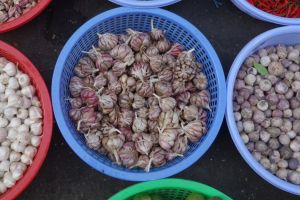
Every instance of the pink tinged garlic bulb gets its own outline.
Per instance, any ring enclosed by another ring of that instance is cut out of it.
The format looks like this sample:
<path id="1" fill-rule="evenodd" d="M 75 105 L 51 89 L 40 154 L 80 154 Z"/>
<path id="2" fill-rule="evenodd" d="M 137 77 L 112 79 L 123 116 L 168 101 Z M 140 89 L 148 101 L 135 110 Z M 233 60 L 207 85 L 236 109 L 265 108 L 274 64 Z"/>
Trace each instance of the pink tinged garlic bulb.
<path id="1" fill-rule="evenodd" d="M 163 97 L 167 97 L 172 95 L 173 93 L 172 88 L 172 84 L 169 82 L 164 81 L 160 81 L 156 83 L 155 83 L 154 87 L 155 89 L 155 93 L 160 96 Z"/>
<path id="2" fill-rule="evenodd" d="M 142 154 L 148 155 L 153 145 L 153 139 L 151 135 L 146 133 L 137 133 L 133 135 L 133 141 L 135 141 L 135 144 L 136 150 Z"/>
<path id="3" fill-rule="evenodd" d="M 202 90 L 206 89 L 208 85 L 208 81 L 206 76 L 205 74 L 201 72 L 202 73 L 197 74 L 193 80 L 193 82 L 196 88 L 200 90 Z"/>
<path id="4" fill-rule="evenodd" d="M 139 133 L 144 132 L 147 128 L 147 120 L 144 118 L 139 117 L 135 117 L 135 118 L 133 122 L 132 129 L 135 133 Z"/>
<path id="5" fill-rule="evenodd" d="M 190 99 L 191 104 L 210 110 L 210 105 L 209 107 L 210 99 L 210 95 L 208 91 L 207 90 L 203 90 L 197 93 L 192 94 L 191 98 Z"/>
<path id="6" fill-rule="evenodd" d="M 97 68 L 101 72 L 105 72 L 111 68 L 113 64 L 113 59 L 110 54 L 104 53 L 99 53 L 97 56 L 97 58 L 95 64 Z"/>
<path id="7" fill-rule="evenodd" d="M 177 57 L 183 50 L 184 49 L 183 46 L 177 43 L 174 43 L 171 47 L 171 48 L 167 53 L 171 54 L 172 56 Z"/>
<path id="8" fill-rule="evenodd" d="M 158 124 L 157 120 L 148 120 L 147 123 L 149 132 L 152 134 L 154 133 L 158 133 L 158 129 L 157 128 Z"/>
<path id="9" fill-rule="evenodd" d="M 87 88 L 88 89 L 83 89 L 81 92 L 81 98 L 83 101 L 85 103 L 90 106 L 94 106 L 93 107 L 98 105 L 99 100 L 97 95 L 95 91 L 96 90 L 94 90 Z"/>
<path id="10" fill-rule="evenodd" d="M 149 157 L 146 155 L 140 155 L 138 158 L 138 159 L 135 165 L 131 166 L 130 168 L 138 167 L 143 169 L 147 172 L 149 172 L 151 167 L 151 163 Z"/>
<path id="11" fill-rule="evenodd" d="M 127 31 L 130 36 L 131 36 L 130 45 L 133 50 L 137 52 L 138 52 L 145 48 L 149 47 L 151 43 L 151 39 L 148 33 L 144 33 L 135 31 L 131 29 L 128 29 Z"/>
<path id="12" fill-rule="evenodd" d="M 161 148 L 160 147 L 156 147 L 151 151 L 150 155 L 150 159 L 152 162 L 152 163 L 155 167 L 159 167 L 165 164 L 166 162 L 166 156 L 167 152 Z"/>
<path id="13" fill-rule="evenodd" d="M 99 136 L 98 136 L 94 134 L 89 133 L 84 135 L 85 137 L 86 143 L 88 147 L 92 149 L 97 150 L 101 147 L 101 142 Z"/>
<path id="14" fill-rule="evenodd" d="M 120 150 L 119 152 L 119 156 L 122 164 L 129 168 L 133 166 L 137 163 L 138 159 L 138 152 L 136 151 L 135 144 L 132 142 L 126 142 Z"/>
<path id="15" fill-rule="evenodd" d="M 188 149 L 189 148 L 188 144 L 188 140 L 186 136 L 182 135 L 183 136 L 178 136 L 178 137 L 175 141 L 174 145 L 172 149 L 172 151 L 178 154 L 179 154 L 183 155 Z"/>
<path id="16" fill-rule="evenodd" d="M 180 80 L 174 80 L 172 84 L 174 94 L 177 94 L 185 92 L 186 90 L 185 82 Z"/>
<path id="17" fill-rule="evenodd" d="M 159 143 L 161 147 L 162 148 L 168 151 L 169 150 L 173 147 L 174 144 L 178 134 L 178 129 L 165 129 L 164 131 L 159 133 Z"/>
<path id="18" fill-rule="evenodd" d="M 116 45 L 117 47 L 118 41 L 119 40 L 117 35 L 110 33 L 105 33 L 103 34 L 98 34 L 99 39 L 98 41 L 98 45 L 101 50 L 106 51 L 112 50 Z"/>
<path id="19" fill-rule="evenodd" d="M 149 57 L 150 61 L 150 66 L 151 70 L 155 73 L 160 73 L 158 72 L 162 71 L 163 67 L 162 63 L 163 61 L 163 59 L 161 55 L 154 55 L 156 56 Z"/>
<path id="20" fill-rule="evenodd" d="M 198 119 L 198 109 L 196 105 L 192 105 L 184 107 L 183 112 L 183 118 L 187 121 L 194 121 L 192 120 Z"/>
<path id="21" fill-rule="evenodd" d="M 150 69 L 149 64 L 142 62 L 138 62 L 140 63 L 134 63 L 132 68 L 131 69 L 130 74 L 131 72 L 131 74 L 134 78 L 138 79 L 143 82 L 144 80 L 151 75 L 151 73 Z"/>
<path id="22" fill-rule="evenodd" d="M 164 53 L 168 51 L 169 49 L 170 51 L 171 46 L 170 42 L 165 38 L 160 40 L 159 39 L 156 43 L 156 46 L 160 53 Z"/>
<path id="23" fill-rule="evenodd" d="M 120 165 L 121 163 L 119 157 L 118 152 L 122 147 L 125 141 L 125 136 L 121 134 L 117 134 L 119 135 L 111 135 L 108 137 L 107 144 L 106 144 L 108 148 L 107 150 L 113 154 L 115 158 L 117 164 Z"/>
<path id="24" fill-rule="evenodd" d="M 177 103 L 175 99 L 171 97 L 161 98 L 158 96 L 154 94 L 154 96 L 158 98 L 159 102 L 159 105 L 162 111 L 165 112 L 172 110 L 175 108 L 176 104 Z"/>
<path id="25" fill-rule="evenodd" d="M 114 102 L 111 96 L 109 95 L 104 95 L 106 94 L 102 95 L 99 98 L 99 106 L 103 109 L 112 109 L 114 106 Z"/>
<path id="26" fill-rule="evenodd" d="M 148 118 L 150 120 L 157 120 L 159 117 L 161 110 L 159 106 L 157 105 L 153 105 L 155 106 L 151 106 L 149 109 Z"/>
<path id="27" fill-rule="evenodd" d="M 97 70 L 96 70 L 94 62 L 88 57 L 85 57 L 81 58 L 76 66 L 75 65 L 74 72 L 77 76 L 82 78 L 87 76 L 90 75 L 94 74 Z"/>
<path id="28" fill-rule="evenodd" d="M 75 108 L 79 109 L 78 108 L 82 107 L 83 103 L 81 98 L 73 98 L 69 99 L 69 101 L 71 105 L 71 107 L 74 109 Z M 19 114 L 20 110 L 20 108 L 18 112 Z"/>
<path id="29" fill-rule="evenodd" d="M 165 32 L 162 30 L 154 27 L 153 19 L 151 19 L 151 32 L 150 34 L 152 39 L 158 41 L 156 40 L 160 40 L 164 38 L 165 38 Z"/>
<path id="30" fill-rule="evenodd" d="M 138 109 L 144 107 L 146 102 L 146 101 L 144 97 L 137 94 L 134 95 L 134 100 L 132 106 L 134 109 Z"/>
<path id="31" fill-rule="evenodd" d="M 114 75 L 112 71 L 108 71 L 106 74 L 109 84 L 108 85 L 108 89 L 113 92 L 113 93 L 118 94 L 122 91 L 122 86 L 120 82 L 119 83 L 117 76 L 115 74 Z"/>
<path id="32" fill-rule="evenodd" d="M 158 79 L 163 81 L 167 81 L 167 82 L 172 80 L 173 78 L 173 73 L 171 69 L 169 68 L 165 68 L 160 72 L 158 74 Z"/>
<path id="33" fill-rule="evenodd" d="M 125 136 L 126 141 L 132 141 L 132 138 L 133 134 L 131 128 L 127 127 L 122 127 L 118 129 L 120 130 L 119 131 Z"/>
<path id="34" fill-rule="evenodd" d="M 120 61 L 117 61 L 113 64 L 112 71 L 117 77 L 119 77 L 126 72 L 126 68 L 127 64 Z"/>
<path id="35" fill-rule="evenodd" d="M 100 73 L 99 75 L 94 78 L 94 84 L 93 86 L 98 89 L 100 89 L 104 87 L 105 85 L 106 87 L 107 82 L 108 82 L 106 77 L 105 77 L 103 73 Z"/>
<path id="36" fill-rule="evenodd" d="M 154 91 L 154 87 L 148 82 L 146 82 L 138 81 L 136 86 L 136 90 L 139 95 L 145 97 L 149 97 L 153 95 Z"/>
<path id="37" fill-rule="evenodd" d="M 123 61 L 127 58 L 129 57 L 127 56 L 133 56 L 133 52 L 131 48 L 126 44 L 124 43 L 125 44 L 120 44 L 115 46 L 110 52 L 110 54 L 114 59 Z M 128 65 L 130 65 L 133 63 L 128 63 Z"/>
<path id="38" fill-rule="evenodd" d="M 181 93 L 176 96 L 176 98 L 177 102 L 181 102 L 185 105 L 188 104 L 191 96 L 191 93 L 187 91 L 182 93 Z"/>
<path id="39" fill-rule="evenodd" d="M 79 97 L 81 92 L 81 90 L 85 88 L 85 86 L 82 80 L 83 79 L 78 78 L 80 77 L 73 76 L 75 77 L 72 77 L 70 81 L 69 88 L 70 92 L 73 97 Z"/>
<path id="40" fill-rule="evenodd" d="M 182 129 L 185 134 L 189 140 L 190 141 L 193 143 L 198 142 L 201 137 L 206 133 L 207 129 L 205 124 L 204 123 L 204 122 L 197 120 L 190 122 L 186 125 L 184 127 L 182 124 Z"/>

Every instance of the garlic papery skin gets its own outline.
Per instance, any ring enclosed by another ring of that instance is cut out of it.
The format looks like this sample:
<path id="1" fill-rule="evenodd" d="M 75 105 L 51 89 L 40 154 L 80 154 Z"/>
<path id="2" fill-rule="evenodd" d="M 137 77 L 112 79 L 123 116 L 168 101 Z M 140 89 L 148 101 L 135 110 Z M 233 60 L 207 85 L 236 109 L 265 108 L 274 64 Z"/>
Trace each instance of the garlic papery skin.
<path id="1" fill-rule="evenodd" d="M 28 133 L 29 131 L 29 126 L 25 124 L 23 124 L 19 126 L 17 130 L 19 133 L 25 133 L 23 132 Z"/>
<path id="2" fill-rule="evenodd" d="M 7 122 L 9 121 L 5 118 L 0 117 L 0 128 L 3 128 L 7 126 L 9 122 Z"/>
<path id="3" fill-rule="evenodd" d="M 26 146 L 22 143 L 18 141 L 14 141 L 13 143 L 12 141 L 11 148 L 11 149 L 15 151 L 20 153 L 24 151 Z"/>
<path id="4" fill-rule="evenodd" d="M 10 121 L 9 125 L 8 123 L 8 128 L 18 128 L 21 124 L 21 120 L 18 118 L 12 118 Z"/>
<path id="5" fill-rule="evenodd" d="M 21 155 L 19 152 L 12 151 L 10 154 L 9 158 L 10 162 L 16 162 L 20 161 Z"/>
<path id="6" fill-rule="evenodd" d="M 12 95 L 17 93 L 15 91 L 15 90 L 8 88 L 5 89 L 4 97 L 7 98 Z"/>
<path id="7" fill-rule="evenodd" d="M 25 155 L 32 159 L 33 159 L 37 152 L 37 148 L 32 146 L 27 146 L 24 151 L 24 154 L 22 155 Z"/>
<path id="8" fill-rule="evenodd" d="M 12 94 L 8 96 L 7 101 L 7 107 L 17 107 L 22 106 L 20 102 L 21 100 L 19 95 L 15 94 Z"/>
<path id="9" fill-rule="evenodd" d="M 37 107 L 41 107 L 41 104 L 38 98 L 39 97 L 34 96 L 31 100 L 32 101 L 32 105 Z"/>
<path id="10" fill-rule="evenodd" d="M 4 116 L 8 119 L 10 119 L 14 117 L 17 113 L 17 109 L 14 107 L 8 107 L 4 109 Z"/>
<path id="11" fill-rule="evenodd" d="M 4 72 L 9 76 L 15 76 L 17 72 L 17 68 L 15 64 L 11 62 L 7 63 L 3 69 Z"/>
<path id="12" fill-rule="evenodd" d="M 19 169 L 17 169 L 11 172 L 12 176 L 13 179 L 17 181 L 23 177 L 23 173 L 25 172 Z"/>
<path id="13" fill-rule="evenodd" d="M 32 119 L 28 118 L 24 120 L 24 124 L 28 126 L 29 126 L 33 124 L 38 122 L 40 120 L 34 119 Z"/>
<path id="14" fill-rule="evenodd" d="M 6 160 L 2 161 L 0 163 L 0 171 L 6 171 L 4 172 L 9 171 L 10 163 L 10 161 Z"/>
<path id="15" fill-rule="evenodd" d="M 40 145 L 41 141 L 41 137 L 39 136 L 32 136 L 31 139 L 31 145 L 35 147 L 38 147 Z"/>
<path id="16" fill-rule="evenodd" d="M 8 81 L 8 83 L 7 88 L 15 90 L 19 88 L 19 84 L 17 79 L 14 77 L 10 77 Z"/>
<path id="17" fill-rule="evenodd" d="M 20 74 L 17 78 L 18 78 L 18 82 L 19 84 L 22 88 L 28 86 L 30 83 L 30 79 L 28 75 L 23 73 L 24 74 Z"/>
<path id="18" fill-rule="evenodd" d="M 10 166 L 10 171 L 20 170 L 24 172 L 26 169 L 27 168 L 25 164 L 21 162 L 12 162 Z"/>
<path id="19" fill-rule="evenodd" d="M 0 102 L 0 113 L 3 113 L 4 109 L 7 107 L 7 102 L 5 101 Z M 3 94 L 0 94 L 0 96 L 2 96 Z M 0 100 L 1 101 L 1 99 Z M 1 98 L 1 97 L 0 97 Z"/>
<path id="20" fill-rule="evenodd" d="M 11 141 L 7 139 L 5 141 L 0 144 L 5 147 L 9 147 L 11 145 Z"/>
<path id="21" fill-rule="evenodd" d="M 14 186 L 16 181 L 17 180 L 13 179 L 12 174 L 10 172 L 6 172 L 4 175 L 3 180 L 3 182 L 7 188 L 10 188 Z"/>
<path id="22" fill-rule="evenodd" d="M 0 93 L 4 93 L 6 88 L 7 87 L 3 86 L 5 85 L 0 82 Z"/>
<path id="23" fill-rule="evenodd" d="M 4 146 L 0 146 L 0 161 L 4 161 L 8 159 L 10 152 L 10 151 L 9 147 Z"/>
<path id="24" fill-rule="evenodd" d="M 7 191 L 7 188 L 5 184 L 1 181 L 0 182 L 0 193 L 3 193 Z"/>
<path id="25" fill-rule="evenodd" d="M 23 120 L 25 120 L 29 115 L 29 114 L 28 110 L 23 108 L 19 108 L 17 114 L 17 118 L 19 118 Z"/>
<path id="26" fill-rule="evenodd" d="M 0 143 L 4 142 L 6 140 L 7 134 L 7 129 L 4 128 L 0 128 Z"/>
<path id="27" fill-rule="evenodd" d="M 17 130 L 18 129 L 12 128 L 11 127 L 8 131 L 7 138 L 8 139 L 11 141 L 12 141 L 16 140 L 19 133 Z"/>
<path id="28" fill-rule="evenodd" d="M 30 165 L 32 163 L 32 159 L 28 156 L 24 154 L 21 156 L 21 162 L 27 165 Z"/>
<path id="29" fill-rule="evenodd" d="M 35 88 L 31 85 L 30 85 L 23 87 L 21 90 L 21 94 L 22 94 L 27 97 L 30 98 L 32 98 L 33 97 L 35 93 Z"/>
<path id="30" fill-rule="evenodd" d="M 26 145 L 30 143 L 31 141 L 31 135 L 27 132 L 19 132 L 17 136 L 17 141 L 18 141 L 23 144 Z"/>
<path id="31" fill-rule="evenodd" d="M 42 111 L 39 107 L 33 106 L 29 108 L 29 118 L 34 119 L 38 119 L 42 118 Z"/>
<path id="32" fill-rule="evenodd" d="M 42 123 L 40 122 L 36 123 L 34 123 L 30 125 L 30 133 L 32 133 L 34 135 L 38 136 L 42 134 Z"/>

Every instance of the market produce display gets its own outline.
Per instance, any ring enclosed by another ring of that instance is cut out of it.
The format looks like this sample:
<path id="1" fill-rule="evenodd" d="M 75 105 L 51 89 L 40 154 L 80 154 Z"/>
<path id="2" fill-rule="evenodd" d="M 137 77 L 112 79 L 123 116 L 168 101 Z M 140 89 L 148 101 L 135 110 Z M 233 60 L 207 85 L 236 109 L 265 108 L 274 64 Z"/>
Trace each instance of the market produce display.
<path id="1" fill-rule="evenodd" d="M 209 110 L 210 95 L 207 89 L 208 82 L 205 74 L 201 72 L 203 66 L 196 61 L 193 55 L 193 49 L 185 51 L 183 46 L 177 43 L 173 44 L 165 37 L 164 31 L 156 28 L 152 25 L 152 29 L 150 33 L 139 32 L 128 28 L 127 33 L 118 35 L 111 33 L 99 34 L 98 46 L 93 46 L 79 62 L 74 69 L 75 76 L 71 78 L 69 88 L 71 96 L 69 100 L 71 107 L 69 114 L 79 132 L 83 133 L 88 147 L 107 155 L 116 163 L 130 168 L 139 167 L 149 171 L 152 166 L 158 167 L 179 156 L 183 156 L 188 148 L 188 142 L 198 142 L 207 131 L 207 117 Z"/>
<path id="2" fill-rule="evenodd" d="M 256 7 L 264 11 L 274 15 L 282 17 L 295 18 L 299 18 L 300 16 L 300 4 L 299 0 L 246 0 L 250 3 Z"/>
<path id="3" fill-rule="evenodd" d="M 6 22 L 11 21 L 19 17 L 27 12 L 38 3 L 38 0 L 1 0 L 0 3 L 0 24 Z"/>
<path id="4" fill-rule="evenodd" d="M 9 61 L 4 57 L 0 57 L 0 144 L 1 142 L 0 151 L 0 193 L 4 193 L 9 188 L 13 187 L 18 180 L 22 177 L 27 168 L 32 162 L 39 146 L 41 141 L 42 129 L 42 122 L 43 114 L 41 108 L 41 104 L 38 97 L 35 94 L 35 87 L 31 85 L 29 76 L 18 69 L 17 65 Z"/>
<path id="5" fill-rule="evenodd" d="M 280 178 L 288 181 L 296 185 L 300 185 L 300 70 L 300 59 L 299 55 L 300 49 L 300 45 L 291 46 L 280 45 L 258 50 L 256 54 L 249 56 L 246 60 L 238 73 L 235 85 L 233 108 L 236 124 L 242 138 L 248 149 L 259 163 L 265 168 Z"/>

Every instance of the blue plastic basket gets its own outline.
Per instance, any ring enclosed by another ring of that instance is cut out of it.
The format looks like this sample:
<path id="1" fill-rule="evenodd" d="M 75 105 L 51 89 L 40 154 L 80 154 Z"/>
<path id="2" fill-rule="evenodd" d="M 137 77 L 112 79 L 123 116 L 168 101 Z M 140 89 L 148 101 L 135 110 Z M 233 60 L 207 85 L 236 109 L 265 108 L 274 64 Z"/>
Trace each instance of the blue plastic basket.
<path id="1" fill-rule="evenodd" d="M 182 0 L 109 0 L 112 2 L 122 6 L 130 7 L 151 8 L 155 8 L 167 6 L 175 3 L 180 1 Z"/>
<path id="2" fill-rule="evenodd" d="M 300 186 L 295 185 L 282 180 L 268 171 L 258 162 L 253 157 L 243 142 L 238 131 L 234 117 L 233 110 L 233 96 L 234 86 L 238 71 L 248 56 L 254 53 L 258 50 L 265 47 L 272 45 L 282 44 L 291 45 L 300 44 L 300 26 L 288 26 L 274 29 L 266 32 L 258 36 L 249 42 L 240 52 L 237 56 L 233 63 L 227 79 L 227 103 L 226 118 L 228 127 L 232 138 L 238 150 L 244 159 L 253 170 L 264 179 L 273 185 L 285 191 L 298 195 L 300 195 Z"/>
<path id="3" fill-rule="evenodd" d="M 231 0 L 239 9 L 251 16 L 257 19 L 273 23 L 283 25 L 300 25 L 300 18 L 293 18 L 281 17 L 274 15 L 268 13 L 261 10 L 257 8 L 251 4 L 246 0 Z"/>
<path id="4" fill-rule="evenodd" d="M 145 9 L 123 8 L 116 8 L 94 17 L 77 30 L 65 45 L 57 61 L 53 75 L 52 86 L 52 95 L 55 117 L 62 134 L 69 145 L 78 156 L 88 164 L 100 172 L 121 179 L 136 181 L 142 181 L 158 179 L 173 175 L 187 168 L 199 159 L 208 149 L 217 135 L 224 116 L 226 103 L 224 98 L 226 94 L 226 87 L 223 69 L 216 53 L 206 38 L 192 24 L 180 17 L 170 12 L 160 9 Z M 70 119 L 68 113 L 70 106 L 66 100 L 69 96 L 68 85 L 73 72 L 74 66 L 83 55 L 82 51 L 88 50 L 97 43 L 97 33 L 111 32 L 116 33 L 121 33 L 130 28 L 141 31 L 150 31 L 150 22 L 152 18 L 156 27 L 166 30 L 167 37 L 171 40 L 182 44 L 188 49 L 195 48 L 195 55 L 200 62 L 204 64 L 204 71 L 208 77 L 209 83 L 209 90 L 211 94 L 211 101 L 210 105 L 212 110 L 208 118 L 208 133 L 201 141 L 191 146 L 189 150 L 183 158 L 178 158 L 159 168 L 152 168 L 148 174 L 142 170 L 136 169 L 130 170 L 112 163 L 108 158 L 88 148 L 85 144 L 83 136 L 76 131 L 76 128 Z"/>

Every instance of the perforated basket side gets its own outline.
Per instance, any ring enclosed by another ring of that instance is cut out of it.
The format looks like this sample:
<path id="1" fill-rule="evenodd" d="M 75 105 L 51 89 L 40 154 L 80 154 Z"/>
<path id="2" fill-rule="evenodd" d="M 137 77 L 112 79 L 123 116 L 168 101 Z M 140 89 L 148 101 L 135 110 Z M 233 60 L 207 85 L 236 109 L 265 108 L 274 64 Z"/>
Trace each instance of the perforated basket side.
<path id="1" fill-rule="evenodd" d="M 167 6 L 178 2 L 182 0 L 109 0 L 112 2 L 122 6 L 128 7 L 145 8 L 155 8 Z"/>
<path id="2" fill-rule="evenodd" d="M 151 194 L 159 194 L 165 200 L 185 200 L 188 195 L 192 193 L 197 193 L 201 194 L 207 198 L 212 197 L 219 197 L 223 200 L 231 200 L 231 198 L 219 191 L 211 187 L 204 184 L 192 181 L 181 179 L 162 179 L 164 180 L 151 181 L 138 184 L 128 187 L 109 198 L 109 200 L 132 200 L 132 198 L 138 194 L 144 193 Z"/>
<path id="3" fill-rule="evenodd" d="M 225 94 L 225 83 L 223 71 L 219 61 L 213 49 L 203 35 L 194 27 L 186 21 L 174 14 L 164 10 L 158 9 L 141 9 L 117 8 L 97 16 L 89 21 L 83 26 L 73 35 L 64 48 L 56 64 L 52 85 L 52 96 L 55 108 L 55 115 L 62 133 L 66 140 L 75 152 L 84 160 L 93 167 L 102 172 L 118 178 L 139 181 L 156 179 L 172 175 L 188 167 L 204 154 L 215 138 L 222 122 L 225 108 L 225 102 L 220 100 Z M 197 143 L 192 145 L 184 157 L 177 158 L 163 166 L 159 168 L 153 168 L 150 173 L 146 173 L 142 170 L 134 169 L 130 170 L 112 163 L 108 158 L 87 148 L 84 142 L 84 138 L 77 132 L 73 123 L 68 116 L 69 105 L 66 100 L 69 96 L 68 87 L 69 81 L 73 73 L 74 66 L 83 55 L 82 51 L 86 51 L 97 42 L 97 33 L 103 33 L 107 32 L 120 33 L 124 32 L 128 27 L 140 31 L 150 31 L 150 22 L 153 18 L 155 26 L 166 30 L 167 37 L 172 41 L 181 43 L 188 49 L 195 48 L 195 55 L 198 61 L 204 64 L 204 71 L 208 77 L 209 81 L 208 88 L 211 94 L 211 107 L 212 111 L 208 117 L 208 125 L 209 129 L 208 134 Z"/>

